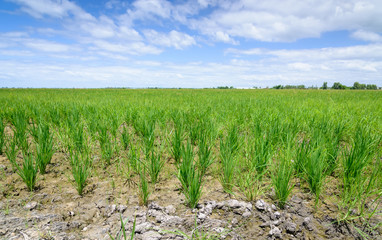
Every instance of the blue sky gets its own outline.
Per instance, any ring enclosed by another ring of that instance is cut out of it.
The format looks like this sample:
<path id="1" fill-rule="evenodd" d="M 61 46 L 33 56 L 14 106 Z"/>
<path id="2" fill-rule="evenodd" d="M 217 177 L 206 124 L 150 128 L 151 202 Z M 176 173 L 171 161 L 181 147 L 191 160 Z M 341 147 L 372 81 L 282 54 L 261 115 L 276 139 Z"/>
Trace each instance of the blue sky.
<path id="1" fill-rule="evenodd" d="M 236 1 L 218 0 L 171 1 L 161 0 L 141 0 L 131 1 L 109 0 L 96 1 L 62 0 L 0 0 L 0 87 L 148 87 L 203 87 L 230 86 L 247 88 L 255 86 L 262 87 L 291 84 L 303 84 L 307 86 L 320 86 L 326 81 L 330 86 L 337 81 L 349 86 L 356 82 L 382 85 L 382 0 L 312 0 L 308 1 L 294 0 L 240 0 Z"/>

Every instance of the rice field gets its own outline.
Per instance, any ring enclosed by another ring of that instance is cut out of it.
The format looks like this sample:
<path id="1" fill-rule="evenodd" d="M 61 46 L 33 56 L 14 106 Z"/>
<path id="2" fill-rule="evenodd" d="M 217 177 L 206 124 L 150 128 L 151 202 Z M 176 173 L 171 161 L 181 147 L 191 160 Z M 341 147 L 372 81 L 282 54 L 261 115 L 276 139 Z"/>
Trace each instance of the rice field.
<path id="1" fill-rule="evenodd" d="M 129 203 L 144 206 L 153 201 L 176 201 L 163 191 L 167 188 L 176 190 L 182 208 L 192 210 L 202 201 L 221 198 L 231 198 L 254 203 L 260 199 L 268 199 L 281 210 L 288 208 L 291 197 L 303 195 L 306 201 L 310 202 L 315 214 L 320 215 L 328 201 L 333 207 L 334 222 L 361 225 L 366 239 L 369 231 L 381 228 L 380 223 L 372 223 L 381 216 L 382 176 L 382 91 L 300 90 L 168 89 L 0 89 L 0 146 L 1 162 L 7 169 L 3 168 L 0 179 L 0 201 L 4 202 L 31 194 L 44 193 L 49 187 L 50 181 L 55 183 L 55 191 L 66 192 L 85 199 L 93 195 L 98 183 L 106 182 L 118 201 L 129 199 Z"/>

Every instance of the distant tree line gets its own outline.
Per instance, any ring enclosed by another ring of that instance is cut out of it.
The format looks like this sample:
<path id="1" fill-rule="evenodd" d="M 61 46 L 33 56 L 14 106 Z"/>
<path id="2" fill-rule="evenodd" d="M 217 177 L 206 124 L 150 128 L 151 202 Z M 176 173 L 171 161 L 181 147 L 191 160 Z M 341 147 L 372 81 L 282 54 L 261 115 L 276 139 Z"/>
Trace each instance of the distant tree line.
<path id="1" fill-rule="evenodd" d="M 305 85 L 284 85 L 286 86 L 281 85 L 277 85 L 272 88 L 277 89 L 306 89 Z"/>
<path id="2" fill-rule="evenodd" d="M 352 87 L 349 87 L 342 84 L 338 82 L 335 82 L 332 87 L 328 87 L 327 81 L 326 83 L 325 81 L 320 89 L 346 89 L 365 90 L 376 90 L 378 89 L 377 85 L 373 84 L 360 84 L 359 82 L 355 82 Z M 305 87 L 305 85 L 277 85 L 272 88 L 274 89 L 316 89 L 319 87 Z"/>
<path id="3" fill-rule="evenodd" d="M 234 89 L 234 87 L 233 86 L 227 87 L 229 86 L 219 86 L 215 88 L 220 89 Z"/>
<path id="4" fill-rule="evenodd" d="M 377 85 L 373 84 L 361 84 L 358 82 L 354 82 L 353 86 L 351 87 L 346 86 L 338 82 L 335 82 L 331 88 L 332 89 L 346 89 L 363 90 L 376 90 L 378 89 Z M 322 89 L 327 89 L 327 84 L 325 81 L 322 87 L 321 87 Z M 326 88 L 325 87 L 326 85 Z"/>

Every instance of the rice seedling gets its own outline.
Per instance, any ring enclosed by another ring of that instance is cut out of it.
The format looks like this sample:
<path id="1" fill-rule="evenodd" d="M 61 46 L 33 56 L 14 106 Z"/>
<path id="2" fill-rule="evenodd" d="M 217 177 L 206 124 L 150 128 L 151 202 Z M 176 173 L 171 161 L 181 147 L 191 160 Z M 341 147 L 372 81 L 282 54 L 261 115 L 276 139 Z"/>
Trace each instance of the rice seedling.
<path id="1" fill-rule="evenodd" d="M 19 165 L 16 161 L 12 162 L 13 166 L 16 170 L 16 172 L 22 179 L 27 186 L 28 191 L 33 191 L 35 187 L 37 179 L 38 171 L 38 167 L 36 163 L 32 154 L 28 153 L 23 153 L 23 162 L 21 168 Z"/>
<path id="2" fill-rule="evenodd" d="M 178 179 L 180 180 L 182 187 L 183 190 L 186 191 L 189 185 L 195 170 L 193 160 L 194 162 L 194 154 L 192 146 L 190 142 L 187 142 L 186 147 L 182 144 L 181 152 L 182 156 L 182 160 L 178 166 Z"/>
<path id="3" fill-rule="evenodd" d="M 196 145 L 201 133 L 203 125 L 202 127 L 201 122 L 195 119 L 191 119 L 188 124 L 188 128 L 189 136 L 190 140 L 193 145 Z"/>
<path id="4" fill-rule="evenodd" d="M 146 171 L 144 167 L 143 169 L 140 169 L 139 176 L 140 181 L 139 182 L 138 186 L 139 190 L 139 204 L 142 205 L 147 206 L 148 202 L 149 194 L 150 196 L 149 186 L 146 175 Z"/>
<path id="5" fill-rule="evenodd" d="M 115 146 L 113 143 L 113 139 L 112 141 L 111 136 L 108 132 L 108 129 L 106 125 L 107 124 L 99 124 L 98 129 L 99 142 L 100 144 L 102 159 L 106 165 L 105 166 L 105 167 L 110 165 L 111 164 L 111 160 L 113 157 L 115 153 Z"/>
<path id="6" fill-rule="evenodd" d="M 235 126 L 230 128 L 228 135 L 224 140 L 223 137 L 220 141 L 220 155 L 222 167 L 222 173 L 220 179 L 222 185 L 224 190 L 228 193 L 232 193 L 234 175 L 236 164 L 235 160 L 235 156 L 239 148 L 238 136 L 237 131 L 237 127 Z"/>
<path id="7" fill-rule="evenodd" d="M 350 189 L 354 183 L 358 180 L 361 174 L 372 159 L 375 152 L 380 141 L 380 139 L 373 135 L 368 127 L 364 125 L 358 125 L 354 137 L 350 150 L 346 152 L 342 162 L 343 168 L 343 173 L 344 189 Z"/>
<path id="8" fill-rule="evenodd" d="M 154 146 L 155 134 L 154 136 L 155 124 L 156 124 L 155 120 L 152 120 L 152 119 L 148 121 L 146 119 L 143 123 L 143 138 L 144 148 L 146 157 L 147 159 Z"/>
<path id="9" fill-rule="evenodd" d="M 16 167 L 15 169 L 17 155 L 18 153 L 18 149 L 16 143 L 17 140 L 16 140 L 14 136 L 13 138 L 8 139 L 8 143 L 6 147 L 6 152 L 5 152 L 8 159 L 12 165 L 13 169 L 16 170 L 18 169 Z"/>
<path id="10" fill-rule="evenodd" d="M 186 147 L 182 146 L 182 160 L 178 167 L 178 178 L 181 182 L 182 190 L 186 198 L 187 204 L 190 208 L 195 208 L 201 196 L 202 190 L 202 182 L 203 176 L 201 172 L 197 169 L 194 163 L 194 156 L 193 147 L 191 143 L 187 141 Z"/>
<path id="11" fill-rule="evenodd" d="M 198 143 L 198 157 L 197 166 L 200 172 L 201 177 L 204 176 L 207 171 L 207 170 L 212 164 L 214 160 L 213 161 L 212 152 L 212 147 L 211 147 L 209 142 L 208 141 L 208 137 L 206 133 L 202 133 L 199 138 Z"/>
<path id="12" fill-rule="evenodd" d="M 27 135 L 28 122 L 28 118 L 24 112 L 20 111 L 16 111 L 12 116 L 12 120 L 11 120 L 14 127 L 14 135 L 18 146 L 23 152 L 27 152 L 29 148 L 29 145 Z"/>
<path id="13" fill-rule="evenodd" d="M 37 155 L 36 160 L 41 174 L 45 174 L 46 170 L 46 166 L 51 162 L 52 157 L 54 153 L 53 146 L 53 137 L 51 133 L 50 132 L 49 125 L 46 123 L 40 123 L 38 129 L 38 135 L 37 139 L 38 139 L 36 147 L 36 153 Z"/>
<path id="14" fill-rule="evenodd" d="M 5 145 L 6 136 L 5 135 L 5 127 L 4 120 L 1 116 L 0 119 L 0 155 L 4 154 L 3 153 L 3 149 Z"/>
<path id="15" fill-rule="evenodd" d="M 307 160 L 304 166 L 305 179 L 309 186 L 309 188 L 314 195 L 315 193 L 316 202 L 316 206 L 318 203 L 323 183 L 326 176 L 327 162 L 325 161 L 326 157 L 326 153 L 324 149 L 323 148 L 319 148 L 315 150 L 314 150 L 308 158 L 307 156 Z"/>
<path id="16" fill-rule="evenodd" d="M 331 132 L 327 134 L 327 144 L 326 142 L 327 156 L 326 160 L 327 162 L 327 171 L 326 171 L 328 175 L 332 175 L 335 170 L 336 170 L 338 166 L 338 162 L 337 159 L 340 153 L 340 144 L 345 128 L 345 124 L 343 121 L 339 121 L 333 128 L 334 128 Z"/>
<path id="17" fill-rule="evenodd" d="M 184 126 L 182 120 L 178 118 L 175 118 L 173 119 L 174 123 L 174 130 L 171 141 L 171 152 L 174 159 L 177 164 L 180 162 L 181 156 L 181 151 L 182 143 L 184 139 Z"/>
<path id="18" fill-rule="evenodd" d="M 199 171 L 195 171 L 195 167 L 194 170 L 189 180 L 189 186 L 184 191 L 184 193 L 186 197 L 187 203 L 190 208 L 195 208 L 198 203 L 202 193 L 202 179 L 203 177 Z"/>
<path id="19" fill-rule="evenodd" d="M 272 183 L 275 191 L 276 199 L 280 208 L 284 208 L 287 200 L 294 186 L 291 182 L 293 175 L 293 166 L 291 161 L 292 159 L 292 151 L 290 147 L 286 147 L 286 148 L 281 150 L 279 158 L 272 166 Z"/>
<path id="20" fill-rule="evenodd" d="M 141 165 L 140 158 L 140 149 L 136 146 L 132 146 L 129 150 L 128 158 L 129 160 L 129 164 L 136 173 L 139 173 L 139 169 L 141 168 L 140 163 Z"/>
<path id="21" fill-rule="evenodd" d="M 303 178 L 304 171 L 306 168 L 307 163 L 309 159 L 309 157 L 311 150 L 312 147 L 310 143 L 307 139 L 304 138 L 297 146 L 296 148 L 296 152 L 294 162 L 294 166 L 296 174 L 301 178 Z"/>
<path id="22" fill-rule="evenodd" d="M 164 161 L 161 158 L 161 154 L 159 153 L 156 154 L 154 150 L 152 150 L 151 154 L 149 158 L 150 159 L 146 159 L 147 168 L 151 181 L 152 184 L 156 184 L 159 176 L 159 174 L 162 169 L 164 165 Z"/>
<path id="23" fill-rule="evenodd" d="M 87 148 L 86 141 L 86 137 L 83 124 L 79 122 L 70 122 L 68 128 L 68 135 L 69 139 L 68 146 L 68 151 L 71 151 L 84 152 L 88 150 Z"/>
<path id="24" fill-rule="evenodd" d="M 262 175 L 258 174 L 255 169 L 250 168 L 246 171 L 241 171 L 241 177 L 237 178 L 237 184 L 239 192 L 245 197 L 246 201 L 250 201 L 250 202 L 255 200 L 265 192 L 266 188 L 262 186 Z"/>
<path id="25" fill-rule="evenodd" d="M 376 161 L 375 164 L 369 173 L 364 173 L 358 176 L 350 187 L 343 190 L 341 201 L 339 204 L 339 214 L 337 220 L 339 222 L 345 221 L 349 222 L 357 219 L 361 219 L 367 224 L 371 217 L 376 214 L 380 204 L 379 200 L 382 198 L 382 191 L 378 186 L 378 182 L 381 178 L 382 165 L 381 161 Z"/>
<path id="26" fill-rule="evenodd" d="M 131 139 L 130 138 L 130 134 L 127 127 L 124 125 L 122 130 L 121 137 L 122 146 L 124 150 L 127 150 L 130 144 Z"/>
<path id="27" fill-rule="evenodd" d="M 91 174 L 92 165 L 92 161 L 89 156 L 87 152 L 81 152 L 71 151 L 69 155 L 70 159 L 71 169 L 72 167 L 72 173 L 74 180 L 74 185 L 79 195 L 83 196 L 83 191 L 87 184 L 87 180 Z"/>
<path id="28" fill-rule="evenodd" d="M 128 221 L 128 219 L 125 220 L 127 221 L 123 221 L 122 214 L 120 217 L 121 228 L 117 234 L 116 237 L 114 237 L 109 234 L 109 237 L 113 240 L 120 240 L 122 239 L 127 240 L 128 238 L 127 234 L 126 233 L 126 229 L 125 227 Z M 129 239 L 132 240 L 134 240 L 135 234 L 136 223 L 136 219 L 135 217 L 133 224 L 131 232 Z"/>
<path id="29" fill-rule="evenodd" d="M 250 147 L 249 154 L 250 167 L 257 172 L 260 177 L 261 178 L 264 174 L 267 168 L 268 168 L 269 162 L 272 156 L 272 140 L 268 134 L 264 134 L 264 136 L 259 136 L 255 138 L 254 143 L 252 143 Z"/>
<path id="30" fill-rule="evenodd" d="M 191 240 L 218 240 L 223 238 L 233 230 L 228 229 L 224 229 L 220 232 L 219 233 L 215 232 L 216 231 L 210 232 L 207 228 L 206 230 L 206 226 L 200 225 L 198 225 L 197 218 L 195 215 L 195 221 L 193 229 L 190 232 L 190 234 L 185 233 L 185 232 L 178 229 L 177 229 L 170 231 L 165 230 L 161 230 L 161 232 L 173 234 L 175 234 L 182 237 L 182 239 Z"/>

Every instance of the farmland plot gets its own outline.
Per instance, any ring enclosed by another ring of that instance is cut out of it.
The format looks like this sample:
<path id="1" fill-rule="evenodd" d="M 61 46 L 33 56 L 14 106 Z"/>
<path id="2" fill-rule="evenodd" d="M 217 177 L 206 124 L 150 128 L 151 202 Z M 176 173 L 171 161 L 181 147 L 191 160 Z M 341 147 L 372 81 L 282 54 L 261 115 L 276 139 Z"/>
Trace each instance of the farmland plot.
<path id="1" fill-rule="evenodd" d="M 381 157 L 382 131 L 382 91 L 258 90 L 175 90 L 154 89 L 136 90 L 118 89 L 78 90 L 40 89 L 0 89 L 0 200 L 0 238 L 67 239 L 110 239 L 122 237 L 123 233 L 136 239 L 256 239 L 278 238 L 291 239 L 316 238 L 354 238 L 377 239 L 382 237 L 382 161 Z"/>

